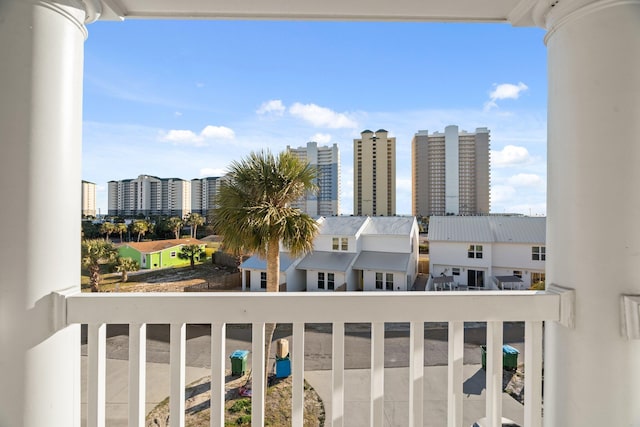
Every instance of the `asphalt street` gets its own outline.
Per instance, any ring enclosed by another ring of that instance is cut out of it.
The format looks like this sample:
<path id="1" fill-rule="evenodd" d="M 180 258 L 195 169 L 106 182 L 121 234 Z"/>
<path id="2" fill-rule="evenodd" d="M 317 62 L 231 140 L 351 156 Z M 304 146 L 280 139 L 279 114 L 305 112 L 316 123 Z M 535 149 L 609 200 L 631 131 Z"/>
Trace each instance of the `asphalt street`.
<path id="1" fill-rule="evenodd" d="M 305 370 L 331 370 L 331 354 L 332 340 L 330 324 L 307 324 L 305 336 Z M 345 329 L 345 369 L 366 369 L 370 367 L 370 326 L 365 324 L 346 324 Z M 385 367 L 407 367 L 409 363 L 409 332 L 408 324 L 387 324 L 385 335 Z M 186 366 L 201 368 L 210 368 L 210 327 L 206 325 L 187 325 L 186 358 Z M 434 324 L 426 323 L 425 328 L 425 337 L 424 366 L 446 366 L 448 349 L 446 324 Z M 169 363 L 169 325 L 147 325 L 147 361 L 154 363 Z M 486 330 L 483 324 L 469 324 L 465 329 L 465 341 L 464 364 L 479 364 L 481 360 L 480 345 L 484 344 L 486 339 Z M 124 360 L 128 360 L 128 325 L 109 325 L 107 329 L 107 358 Z M 236 350 L 251 350 L 251 325 L 229 325 L 227 327 L 226 353 L 230 354 Z M 504 323 L 504 342 L 516 348 L 523 354 L 524 328 L 523 322 Z M 279 324 L 274 335 L 274 339 L 287 338 L 292 349 L 292 329 L 290 324 Z M 87 355 L 86 340 L 86 328 L 83 328 L 82 341 L 82 354 Z M 274 358 L 276 348 L 273 344 L 271 357 Z M 230 359 L 226 365 L 230 370 Z M 249 354 L 248 366 L 251 362 Z"/>

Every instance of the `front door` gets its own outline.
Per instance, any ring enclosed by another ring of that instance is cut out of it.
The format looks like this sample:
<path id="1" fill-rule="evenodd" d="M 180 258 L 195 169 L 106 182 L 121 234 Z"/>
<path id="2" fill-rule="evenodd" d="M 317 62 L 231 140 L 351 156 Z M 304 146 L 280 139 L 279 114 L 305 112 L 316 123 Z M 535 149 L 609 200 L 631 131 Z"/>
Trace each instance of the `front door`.
<path id="1" fill-rule="evenodd" d="M 484 271 L 478 270 L 473 270 L 469 269 L 468 272 L 467 285 L 469 286 L 480 287 L 484 287 Z"/>

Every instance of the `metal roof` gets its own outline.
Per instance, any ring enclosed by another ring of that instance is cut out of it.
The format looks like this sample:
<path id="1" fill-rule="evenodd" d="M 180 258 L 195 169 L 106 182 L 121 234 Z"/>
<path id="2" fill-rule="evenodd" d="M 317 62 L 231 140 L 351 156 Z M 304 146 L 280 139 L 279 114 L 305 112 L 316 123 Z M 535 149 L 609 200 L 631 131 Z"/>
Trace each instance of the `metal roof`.
<path id="1" fill-rule="evenodd" d="M 319 220 L 319 234 L 323 235 L 344 236 L 355 236 L 357 232 L 361 229 L 369 217 L 353 216 L 327 216 L 329 217 L 324 217 Z"/>
<path id="2" fill-rule="evenodd" d="M 427 238 L 430 242 L 440 241 L 482 243 L 523 243 L 546 244 L 546 217 L 494 216 L 432 216 L 429 221 L 429 230 Z"/>
<path id="3" fill-rule="evenodd" d="M 240 265 L 239 269 L 262 270 L 266 270 L 266 260 L 257 255 L 254 255 L 246 260 Z M 285 272 L 293 263 L 295 259 L 290 258 L 288 252 L 280 252 L 280 271 Z"/>
<path id="4" fill-rule="evenodd" d="M 363 232 L 363 235 L 370 235 L 374 234 L 381 235 L 410 235 L 415 219 L 414 217 L 397 217 L 371 217 Z"/>
<path id="5" fill-rule="evenodd" d="M 314 270 L 337 271 L 345 272 L 352 263 L 357 254 L 355 253 L 333 252 L 315 251 L 305 256 L 303 260 L 295 267 L 300 270 Z"/>
<path id="6" fill-rule="evenodd" d="M 388 253 L 368 251 L 362 251 L 356 260 L 353 266 L 354 269 L 362 270 L 377 271 L 393 271 L 406 272 L 410 258 L 410 254 L 406 253 Z"/>

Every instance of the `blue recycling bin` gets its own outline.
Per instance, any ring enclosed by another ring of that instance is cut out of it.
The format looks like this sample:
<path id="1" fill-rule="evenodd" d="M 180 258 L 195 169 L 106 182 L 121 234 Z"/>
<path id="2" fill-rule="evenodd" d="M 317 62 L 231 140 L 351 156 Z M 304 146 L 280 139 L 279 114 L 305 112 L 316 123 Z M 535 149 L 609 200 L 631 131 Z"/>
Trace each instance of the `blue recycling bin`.
<path id="1" fill-rule="evenodd" d="M 275 378 L 285 378 L 291 376 L 291 362 L 288 356 L 284 358 L 276 358 L 275 369 Z"/>

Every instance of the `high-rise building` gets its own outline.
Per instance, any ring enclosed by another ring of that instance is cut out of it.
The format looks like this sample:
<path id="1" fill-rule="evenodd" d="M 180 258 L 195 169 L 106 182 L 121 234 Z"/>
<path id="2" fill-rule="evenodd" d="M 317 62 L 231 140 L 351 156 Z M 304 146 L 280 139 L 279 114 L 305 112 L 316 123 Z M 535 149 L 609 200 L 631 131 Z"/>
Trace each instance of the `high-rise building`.
<path id="1" fill-rule="evenodd" d="M 191 182 L 177 178 L 160 178 L 148 175 L 141 175 L 137 178 L 108 182 L 108 214 L 113 216 L 162 215 L 183 217 L 191 212 Z"/>
<path id="2" fill-rule="evenodd" d="M 204 178 L 191 180 L 191 208 L 192 212 L 207 216 L 210 210 L 216 208 L 215 201 L 216 198 L 221 185 L 225 178 L 223 177 L 208 177 Z"/>
<path id="3" fill-rule="evenodd" d="M 81 204 L 82 214 L 83 217 L 90 216 L 96 217 L 96 184 L 94 183 L 82 180 L 81 185 L 82 200 Z"/>
<path id="4" fill-rule="evenodd" d="M 490 183 L 489 130 L 485 128 L 477 128 L 475 133 L 459 132 L 457 125 L 446 126 L 444 133 L 437 132 L 430 134 L 425 130 L 417 131 L 412 141 L 412 214 L 418 216 L 447 215 L 477 215 L 488 214 L 490 210 Z"/>
<path id="5" fill-rule="evenodd" d="M 340 162 L 339 149 L 337 144 L 333 144 L 331 147 L 325 146 L 318 147 L 317 142 L 308 142 L 306 147 L 292 148 L 287 145 L 287 150 L 301 160 L 308 163 L 317 170 L 317 178 L 316 182 L 318 189 L 318 193 L 309 193 L 304 197 L 292 204 L 292 207 L 298 208 L 309 215 L 314 216 L 326 216 L 339 215 L 340 211 L 339 201 L 340 187 Z"/>
<path id="6" fill-rule="evenodd" d="M 361 139 L 354 139 L 354 215 L 361 216 L 365 215 L 376 216 L 392 216 L 396 214 L 396 137 L 388 137 L 388 131 L 381 129 L 375 132 L 368 130 L 361 131 Z"/>

